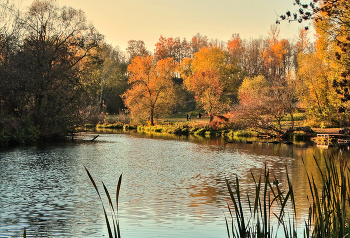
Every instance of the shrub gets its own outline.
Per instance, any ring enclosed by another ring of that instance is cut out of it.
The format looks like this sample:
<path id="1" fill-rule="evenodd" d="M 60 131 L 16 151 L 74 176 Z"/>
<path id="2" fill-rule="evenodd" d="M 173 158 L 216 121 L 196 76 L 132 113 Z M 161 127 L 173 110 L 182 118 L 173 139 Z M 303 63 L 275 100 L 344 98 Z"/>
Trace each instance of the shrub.
<path id="1" fill-rule="evenodd" d="M 197 129 L 199 130 L 195 131 L 194 135 L 199 136 L 205 136 L 206 130 L 205 128 L 200 128 L 202 129 Z"/>
<path id="2" fill-rule="evenodd" d="M 205 131 L 205 135 L 206 137 L 210 137 L 214 136 L 214 132 L 212 131 Z"/>
<path id="3" fill-rule="evenodd" d="M 253 136 L 252 132 L 248 131 L 237 131 L 236 134 L 237 137 L 249 137 Z"/>

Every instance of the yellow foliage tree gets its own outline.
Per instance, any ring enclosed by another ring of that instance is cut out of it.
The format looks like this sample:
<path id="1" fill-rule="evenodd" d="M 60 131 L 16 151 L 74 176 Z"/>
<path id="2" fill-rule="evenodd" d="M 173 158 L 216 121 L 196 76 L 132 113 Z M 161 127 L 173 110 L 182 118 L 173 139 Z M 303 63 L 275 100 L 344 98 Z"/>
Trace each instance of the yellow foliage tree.
<path id="1" fill-rule="evenodd" d="M 325 49 L 331 46 L 327 42 L 324 37 L 320 36 L 317 41 L 316 52 L 305 54 L 300 53 L 298 57 L 298 73 L 297 88 L 299 100 L 307 110 L 309 120 L 312 126 L 322 126 L 331 125 L 332 121 L 338 120 L 333 116 L 336 116 L 338 108 L 342 105 L 339 97 L 333 87 L 332 82 L 339 74 L 340 68 L 338 66 L 335 62 L 331 60 L 329 55 L 325 55 L 328 50 Z"/>

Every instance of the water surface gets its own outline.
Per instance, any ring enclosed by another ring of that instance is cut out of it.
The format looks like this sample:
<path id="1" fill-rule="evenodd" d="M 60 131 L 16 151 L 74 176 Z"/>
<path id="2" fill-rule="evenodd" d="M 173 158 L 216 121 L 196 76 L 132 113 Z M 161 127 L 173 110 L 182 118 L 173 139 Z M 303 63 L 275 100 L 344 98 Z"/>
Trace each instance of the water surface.
<path id="1" fill-rule="evenodd" d="M 120 196 L 119 215 L 122 237 L 227 237 L 224 217 L 228 215 L 227 204 L 230 200 L 225 183 L 225 177 L 232 181 L 237 175 L 241 182 L 244 193 L 250 193 L 253 186 L 253 181 L 249 172 L 259 175 L 266 165 L 277 177 L 282 186 L 286 183 L 285 172 L 288 170 L 296 192 L 298 218 L 301 225 L 308 208 L 306 199 L 307 187 L 307 179 L 301 158 L 303 157 L 310 172 L 317 172 L 311 156 L 318 156 L 324 152 L 312 145 L 303 143 L 293 145 L 260 143 L 246 144 L 242 143 L 228 144 L 220 139 L 189 138 L 170 136 L 165 137 L 124 134 L 101 134 L 94 142 L 51 144 L 0 149 L 0 237 L 20 237 L 25 226 L 29 237 L 108 237 L 101 205 L 85 171 L 84 166 L 88 168 L 102 192 L 101 180 L 105 183 L 115 199 L 115 191 L 120 174 L 124 174 Z M 93 138 L 94 134 L 86 134 L 85 139 Z M 333 148 L 326 153 L 338 152 Z M 342 156 L 348 157 L 346 150 Z"/>

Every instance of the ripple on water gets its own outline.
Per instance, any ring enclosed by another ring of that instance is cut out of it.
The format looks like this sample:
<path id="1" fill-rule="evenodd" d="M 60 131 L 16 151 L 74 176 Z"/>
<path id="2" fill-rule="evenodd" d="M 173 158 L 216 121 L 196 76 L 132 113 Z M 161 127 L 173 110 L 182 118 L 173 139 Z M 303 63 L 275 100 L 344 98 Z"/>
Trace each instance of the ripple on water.
<path id="1" fill-rule="evenodd" d="M 242 192 L 249 193 L 254 185 L 249 171 L 259 174 L 266 165 L 280 177 L 284 177 L 286 164 L 295 178 L 304 178 L 300 175 L 301 155 L 309 153 L 308 148 L 288 147 L 259 144 L 259 145 L 212 143 L 207 140 L 193 142 L 185 140 L 150 139 L 118 134 L 100 134 L 97 143 L 65 144 L 16 148 L 0 151 L 0 202 L 1 206 L 0 223 L 0 237 L 21 237 L 23 227 L 27 227 L 28 237 L 96 237 L 107 236 L 103 213 L 98 197 L 87 176 L 83 166 L 87 167 L 97 183 L 102 193 L 102 189 L 100 181 L 104 181 L 107 187 L 114 196 L 119 175 L 123 174 L 119 208 L 119 213 L 122 235 L 127 237 L 226 237 L 226 230 L 223 211 L 227 213 L 227 202 L 229 198 L 224 178 L 232 180 L 237 176 L 241 182 Z M 283 179 L 279 179 L 283 184 Z"/>

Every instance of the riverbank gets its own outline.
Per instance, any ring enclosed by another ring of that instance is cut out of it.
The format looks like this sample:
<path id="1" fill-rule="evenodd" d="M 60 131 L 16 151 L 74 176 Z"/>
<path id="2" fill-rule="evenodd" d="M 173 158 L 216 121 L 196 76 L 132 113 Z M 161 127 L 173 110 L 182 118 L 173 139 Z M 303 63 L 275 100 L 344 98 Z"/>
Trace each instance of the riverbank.
<path id="1" fill-rule="evenodd" d="M 117 129 L 122 130 L 126 132 L 132 130 L 133 130 L 139 133 L 148 133 L 152 134 L 163 133 L 178 135 L 185 135 L 183 136 L 191 135 L 211 138 L 212 137 L 221 137 L 225 139 L 229 142 L 240 140 L 240 138 L 262 138 L 270 138 L 275 140 L 286 141 L 309 141 L 311 137 L 317 135 L 310 133 L 301 131 L 297 131 L 290 134 L 288 138 L 281 138 L 274 134 L 264 134 L 263 132 L 252 130 L 244 130 L 237 128 L 232 127 L 230 124 L 210 124 L 207 122 L 198 120 L 196 121 L 181 122 L 175 121 L 169 121 L 167 120 L 155 126 L 146 126 L 138 125 L 140 126 L 119 123 L 107 124 L 100 124 L 95 127 L 96 131 L 107 130 L 112 130 Z"/>

